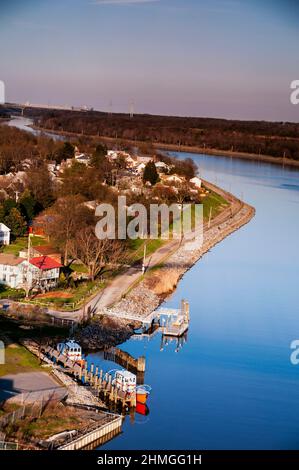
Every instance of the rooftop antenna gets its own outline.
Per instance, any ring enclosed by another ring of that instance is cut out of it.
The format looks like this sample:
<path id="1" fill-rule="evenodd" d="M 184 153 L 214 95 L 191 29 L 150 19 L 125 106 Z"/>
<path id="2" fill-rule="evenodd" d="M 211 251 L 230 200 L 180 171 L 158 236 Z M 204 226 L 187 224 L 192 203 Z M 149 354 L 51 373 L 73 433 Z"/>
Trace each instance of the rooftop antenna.
<path id="1" fill-rule="evenodd" d="M 132 99 L 130 103 L 129 110 L 130 118 L 132 119 L 134 116 L 134 102 Z"/>

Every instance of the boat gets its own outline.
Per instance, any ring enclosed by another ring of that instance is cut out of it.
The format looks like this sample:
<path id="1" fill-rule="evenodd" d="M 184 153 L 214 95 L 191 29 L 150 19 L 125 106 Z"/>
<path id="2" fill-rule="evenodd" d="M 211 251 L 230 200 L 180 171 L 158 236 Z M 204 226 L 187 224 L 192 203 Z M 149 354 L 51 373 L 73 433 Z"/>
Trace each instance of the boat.
<path id="1" fill-rule="evenodd" d="M 127 393 L 134 393 L 136 390 L 136 375 L 126 370 L 116 370 L 114 376 L 113 382 L 112 382 L 118 389 L 123 391 Z"/>
<path id="2" fill-rule="evenodd" d="M 137 386 L 137 379 L 136 375 L 126 370 L 116 370 L 114 373 L 114 377 L 112 382 L 115 387 L 120 390 L 129 394 L 136 394 L 136 403 L 145 404 L 150 393 L 151 387 L 147 385 L 141 385 Z"/>
<path id="3" fill-rule="evenodd" d="M 147 385 L 141 385 L 136 387 L 136 402 L 141 404 L 145 404 L 147 401 L 148 397 L 150 393 L 151 388 Z"/>
<path id="4" fill-rule="evenodd" d="M 149 409 L 146 404 L 144 404 L 137 402 L 136 405 L 136 413 L 141 414 L 139 415 L 147 416 L 149 413 Z"/>
<path id="5" fill-rule="evenodd" d="M 57 349 L 59 353 L 65 356 L 69 359 L 74 362 L 85 362 L 83 361 L 82 360 L 82 349 L 80 345 L 73 340 L 70 340 L 64 343 L 60 343 L 57 345 Z"/>

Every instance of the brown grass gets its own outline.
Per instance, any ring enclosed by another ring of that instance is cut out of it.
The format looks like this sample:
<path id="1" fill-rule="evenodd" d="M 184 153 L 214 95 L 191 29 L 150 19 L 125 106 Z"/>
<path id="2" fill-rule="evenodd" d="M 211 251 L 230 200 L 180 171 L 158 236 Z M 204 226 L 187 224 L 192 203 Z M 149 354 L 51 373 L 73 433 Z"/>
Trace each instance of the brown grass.
<path id="1" fill-rule="evenodd" d="M 37 298 L 59 298 L 66 299 L 71 298 L 74 296 L 71 294 L 66 292 L 58 291 L 52 291 L 43 294 L 39 294 L 34 297 Z"/>
<path id="2" fill-rule="evenodd" d="M 166 269 L 161 268 L 159 271 L 149 275 L 145 282 L 147 287 L 153 292 L 158 295 L 165 295 L 171 293 L 176 287 L 180 278 L 180 274 L 179 270 L 173 269 Z"/>
<path id="3" fill-rule="evenodd" d="M 59 403 L 54 403 L 48 405 L 39 418 L 36 418 L 28 416 L 7 426 L 6 432 L 10 439 L 16 439 L 29 442 L 33 439 L 46 439 L 52 435 L 68 430 L 85 428 L 94 424 L 93 413 L 83 410 L 76 409 L 71 407 L 65 406 Z"/>

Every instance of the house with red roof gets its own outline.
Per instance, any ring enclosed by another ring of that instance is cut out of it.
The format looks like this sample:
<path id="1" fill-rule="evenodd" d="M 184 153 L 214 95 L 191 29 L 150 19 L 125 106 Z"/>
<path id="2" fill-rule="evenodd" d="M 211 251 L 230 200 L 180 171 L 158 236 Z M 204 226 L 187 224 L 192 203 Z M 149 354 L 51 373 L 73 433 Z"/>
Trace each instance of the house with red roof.
<path id="1" fill-rule="evenodd" d="M 48 290 L 57 286 L 58 280 L 59 282 L 60 269 L 63 265 L 55 259 L 45 255 L 45 256 L 34 257 L 29 260 L 30 266 L 30 271 L 32 278 L 32 285 L 33 285 L 43 290 Z"/>
<path id="2" fill-rule="evenodd" d="M 32 288 L 44 291 L 56 287 L 58 283 L 60 274 L 61 263 L 55 259 L 48 256 L 40 256 L 31 258 L 28 266 L 28 260 L 11 254 L 6 254 L 0 253 L 0 283 L 16 289 L 23 289 L 29 285 Z"/>

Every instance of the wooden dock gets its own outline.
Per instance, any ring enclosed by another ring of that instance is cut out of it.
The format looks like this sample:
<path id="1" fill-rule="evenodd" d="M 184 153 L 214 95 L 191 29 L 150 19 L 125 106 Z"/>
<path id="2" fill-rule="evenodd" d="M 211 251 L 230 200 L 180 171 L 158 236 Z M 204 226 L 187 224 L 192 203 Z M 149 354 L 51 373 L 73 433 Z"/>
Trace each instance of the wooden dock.
<path id="1" fill-rule="evenodd" d="M 91 364 L 89 371 L 86 360 L 84 364 L 71 361 L 50 346 L 47 346 L 43 351 L 47 356 L 51 360 L 58 365 L 60 363 L 64 368 L 66 372 L 75 378 L 77 382 L 81 383 L 85 386 L 88 385 L 95 396 L 101 398 L 105 401 L 116 406 L 120 406 L 122 408 L 127 409 L 136 407 L 136 394 L 134 393 L 129 394 L 117 388 L 112 382 L 113 376 L 107 373 Z"/>
<path id="2" fill-rule="evenodd" d="M 104 359 L 114 362 L 137 376 L 137 384 L 139 385 L 144 383 L 144 377 L 146 366 L 146 361 L 145 356 L 140 356 L 136 359 L 128 353 L 116 347 L 111 347 L 111 348 L 104 350 Z"/>
<path id="3" fill-rule="evenodd" d="M 168 316 L 165 326 L 162 329 L 163 335 L 167 336 L 171 336 L 180 337 L 188 330 L 190 321 L 189 304 L 186 300 L 182 300 L 180 309 L 176 310 L 176 314 L 172 311 L 173 313 Z M 169 309 L 160 309 L 161 315 L 165 315 L 164 310 L 171 310 Z"/>
<path id="4" fill-rule="evenodd" d="M 163 319 L 167 318 L 168 324 L 174 319 L 183 316 L 186 318 L 186 322 L 189 321 L 189 304 L 186 300 L 182 300 L 180 309 L 168 308 L 159 308 L 147 315 L 143 316 L 137 313 L 133 313 L 116 311 L 111 310 L 107 308 L 103 309 L 103 313 L 110 316 L 137 322 L 141 323 L 143 327 L 149 329 L 154 322 Z"/>

